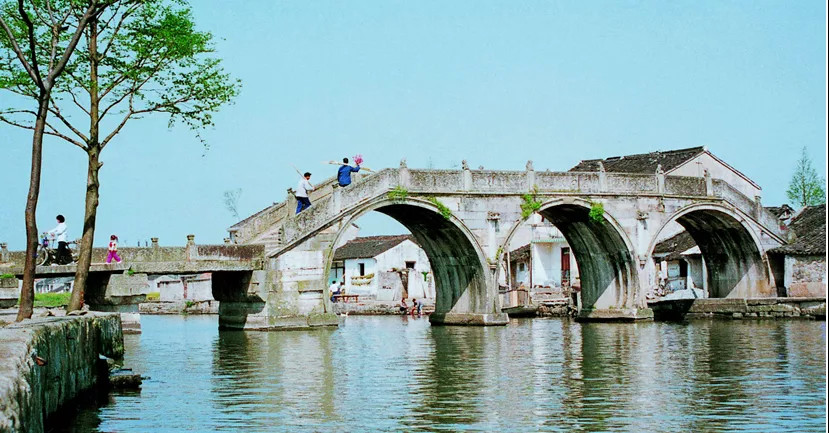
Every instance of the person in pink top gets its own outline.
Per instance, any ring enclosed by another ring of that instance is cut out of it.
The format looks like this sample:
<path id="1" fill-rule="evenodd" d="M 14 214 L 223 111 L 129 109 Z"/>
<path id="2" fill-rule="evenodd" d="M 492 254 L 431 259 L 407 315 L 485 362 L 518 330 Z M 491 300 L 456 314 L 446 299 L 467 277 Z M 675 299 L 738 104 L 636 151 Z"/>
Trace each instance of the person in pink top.
<path id="1" fill-rule="evenodd" d="M 106 261 L 107 264 L 110 264 L 113 258 L 119 264 L 121 260 L 117 253 L 117 243 L 118 239 L 116 235 L 111 235 L 109 244 L 108 249 L 108 253 Z"/>

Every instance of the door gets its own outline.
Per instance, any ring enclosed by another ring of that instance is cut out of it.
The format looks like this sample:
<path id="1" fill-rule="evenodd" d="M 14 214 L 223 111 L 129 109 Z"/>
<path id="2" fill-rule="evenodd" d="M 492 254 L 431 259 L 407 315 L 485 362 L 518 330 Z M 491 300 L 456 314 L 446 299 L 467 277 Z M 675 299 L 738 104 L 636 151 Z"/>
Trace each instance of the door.
<path id="1" fill-rule="evenodd" d="M 561 281 L 562 287 L 570 287 L 570 247 L 561 247 Z"/>

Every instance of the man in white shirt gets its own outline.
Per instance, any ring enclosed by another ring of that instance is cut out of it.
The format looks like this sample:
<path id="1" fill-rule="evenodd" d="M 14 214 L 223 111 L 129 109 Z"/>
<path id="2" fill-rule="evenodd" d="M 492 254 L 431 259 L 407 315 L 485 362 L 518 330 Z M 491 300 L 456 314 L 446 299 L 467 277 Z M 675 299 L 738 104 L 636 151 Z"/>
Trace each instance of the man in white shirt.
<path id="1" fill-rule="evenodd" d="M 299 181 L 295 195 L 297 202 L 296 214 L 297 214 L 311 206 L 311 203 L 309 199 L 309 193 L 315 189 L 310 183 L 311 173 L 307 172 L 304 174 L 304 178 Z"/>
<path id="2" fill-rule="evenodd" d="M 329 287 L 330 298 L 332 302 L 336 302 L 336 300 L 334 296 L 340 294 L 339 286 L 336 280 L 332 280 L 332 282 L 330 286 Z"/>
<path id="3" fill-rule="evenodd" d="M 72 262 L 71 252 L 70 252 L 66 241 L 67 237 L 66 233 L 67 231 L 67 227 L 65 223 L 65 219 L 63 215 L 57 215 L 56 219 L 58 224 L 54 229 L 48 232 L 53 237 L 55 237 L 58 242 L 57 255 L 56 259 L 59 264 L 67 264 Z"/>

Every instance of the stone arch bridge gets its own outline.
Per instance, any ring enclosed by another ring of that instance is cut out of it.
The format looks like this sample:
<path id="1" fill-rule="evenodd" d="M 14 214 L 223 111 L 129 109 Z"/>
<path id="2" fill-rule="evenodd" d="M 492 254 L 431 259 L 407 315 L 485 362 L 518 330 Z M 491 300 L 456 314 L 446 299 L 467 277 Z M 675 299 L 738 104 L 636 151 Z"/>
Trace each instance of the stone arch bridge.
<path id="1" fill-rule="evenodd" d="M 311 196 L 312 207 L 296 216 L 292 190 L 288 190 L 288 198 L 232 226 L 229 231 L 234 243 L 264 245 L 264 266 L 245 281 L 214 281 L 214 295 L 220 302 L 220 324 L 226 327 L 273 329 L 335 324 L 326 285 L 336 244 L 351 223 L 367 212 L 376 211 L 394 218 L 409 229 L 426 252 L 434 271 L 437 300 L 431 323 L 489 325 L 506 324 L 507 316 L 502 312 L 497 287 L 499 264 L 512 236 L 523 221 L 521 204 L 530 202 L 564 234 L 580 267 L 583 305 L 581 320 L 631 320 L 653 317 L 644 299 L 656 272 L 650 257 L 662 229 L 675 220 L 695 239 L 705 260 L 711 297 L 774 297 L 776 290 L 766 251 L 783 243 L 783 234 L 776 218 L 762 207 L 759 198 L 747 198 L 727 182 L 709 177 L 683 177 L 655 174 L 623 174 L 599 172 L 535 172 L 529 163 L 526 171 L 454 170 L 410 170 L 403 161 L 399 167 L 358 176 L 352 185 L 340 189 L 333 178 L 321 182 Z"/>

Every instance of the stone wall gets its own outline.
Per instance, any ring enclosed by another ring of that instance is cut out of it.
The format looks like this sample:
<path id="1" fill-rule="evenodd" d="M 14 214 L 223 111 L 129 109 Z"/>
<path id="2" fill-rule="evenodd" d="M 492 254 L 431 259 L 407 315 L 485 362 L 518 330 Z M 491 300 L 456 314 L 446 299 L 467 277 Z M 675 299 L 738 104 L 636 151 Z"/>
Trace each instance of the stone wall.
<path id="1" fill-rule="evenodd" d="M 784 283 L 789 297 L 825 297 L 827 289 L 827 273 L 826 260 L 824 256 L 790 256 L 785 256 L 785 268 Z"/>
<path id="2" fill-rule="evenodd" d="M 43 432 L 46 418 L 68 402 L 96 384 L 99 379 L 99 354 L 115 358 L 121 358 L 124 352 L 120 315 L 114 314 L 90 313 L 83 316 L 41 318 L 10 324 L 0 328 L 0 382 L 0 432 Z"/>

